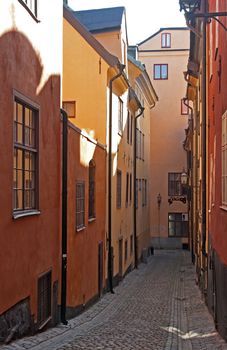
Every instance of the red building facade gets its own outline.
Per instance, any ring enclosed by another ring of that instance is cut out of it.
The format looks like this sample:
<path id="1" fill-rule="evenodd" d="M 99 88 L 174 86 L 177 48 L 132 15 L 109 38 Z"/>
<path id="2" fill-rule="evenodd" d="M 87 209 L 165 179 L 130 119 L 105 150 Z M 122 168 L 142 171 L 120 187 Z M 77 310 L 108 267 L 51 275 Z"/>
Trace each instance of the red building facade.
<path id="1" fill-rule="evenodd" d="M 227 311 L 227 297 L 226 293 L 227 279 L 227 175 L 227 98 L 227 31 L 213 18 L 211 23 L 207 24 L 207 50 L 208 56 L 207 62 L 208 110 L 208 119 L 209 123 L 208 134 L 208 167 L 209 174 L 208 207 L 209 256 L 208 273 L 208 304 L 210 309 L 213 314 L 217 327 L 222 336 L 227 340 L 227 329 L 226 325 Z M 209 2 L 209 12 L 227 12 L 227 5 L 225 0 L 213 0 Z M 225 27 L 227 26 L 227 16 L 218 17 Z"/>

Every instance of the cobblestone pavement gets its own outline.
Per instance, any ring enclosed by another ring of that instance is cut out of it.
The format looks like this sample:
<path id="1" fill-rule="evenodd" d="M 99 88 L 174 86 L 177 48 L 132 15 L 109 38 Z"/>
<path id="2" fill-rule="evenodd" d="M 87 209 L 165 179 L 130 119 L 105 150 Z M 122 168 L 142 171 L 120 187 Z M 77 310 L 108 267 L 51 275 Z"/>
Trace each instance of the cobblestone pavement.
<path id="1" fill-rule="evenodd" d="M 18 340 L 8 345 L 0 346 L 0 350 L 23 350 L 27 349 L 38 350 L 75 350 L 79 349 L 94 350 L 104 349 L 133 350 L 162 350 L 227 350 L 227 345 L 216 332 L 212 319 L 201 298 L 200 292 L 195 283 L 195 275 L 194 268 L 191 264 L 189 252 L 182 251 L 155 251 L 154 255 L 149 260 L 147 264 L 141 264 L 138 269 L 130 273 L 115 290 L 115 295 L 108 293 L 97 303 L 81 315 L 69 321 L 67 326 L 60 325 L 35 336 Z"/>

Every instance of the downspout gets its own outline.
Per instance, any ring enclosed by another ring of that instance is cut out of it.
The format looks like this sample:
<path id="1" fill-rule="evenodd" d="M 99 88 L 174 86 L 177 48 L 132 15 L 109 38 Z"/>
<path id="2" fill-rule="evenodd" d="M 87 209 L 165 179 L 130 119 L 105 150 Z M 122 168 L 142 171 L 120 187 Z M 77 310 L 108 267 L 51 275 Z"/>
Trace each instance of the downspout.
<path id="1" fill-rule="evenodd" d="M 194 245 L 194 224 L 193 220 L 194 206 L 194 183 L 193 174 L 191 174 L 191 204 L 190 208 L 191 214 L 190 220 L 191 218 L 191 231 L 192 229 L 191 236 L 191 260 L 194 265 L 195 260 Z M 185 102 L 188 100 L 185 98 L 183 99 L 185 106 L 187 106 L 191 112 L 191 117 L 192 127 L 191 125 L 192 131 L 192 135 L 193 133 L 194 127 L 194 122 L 193 117 L 194 119 L 193 109 L 189 104 L 189 103 Z M 192 153 L 191 159 L 192 173 L 193 171 L 193 157 L 194 151 L 193 138 L 193 134 L 192 136 L 192 147 L 191 145 L 192 150 L 191 155 Z"/>
<path id="2" fill-rule="evenodd" d="M 67 280 L 67 165 L 68 143 L 68 115 L 62 108 L 61 111 L 63 123 L 62 134 L 62 250 L 61 283 L 61 322 L 65 325 L 68 323 L 66 319 L 66 302 Z"/>
<path id="3" fill-rule="evenodd" d="M 136 136 L 137 124 L 137 120 L 143 113 L 145 108 L 141 106 L 139 114 L 136 117 L 135 115 L 134 132 L 134 173 L 134 214 L 134 254 L 135 266 L 136 270 L 138 267 L 138 259 L 137 240 L 137 228 L 136 205 L 136 199 L 137 195 L 136 190 L 136 157 L 137 149 Z"/>
<path id="4" fill-rule="evenodd" d="M 117 75 L 110 79 L 109 86 L 109 141 L 109 147 L 108 168 L 108 276 L 109 288 L 111 293 L 114 293 L 113 288 L 113 263 L 112 258 L 113 260 L 112 253 L 112 98 L 113 82 L 123 74 L 123 71 L 125 67 L 126 66 L 122 64 L 118 64 L 119 72 Z"/>

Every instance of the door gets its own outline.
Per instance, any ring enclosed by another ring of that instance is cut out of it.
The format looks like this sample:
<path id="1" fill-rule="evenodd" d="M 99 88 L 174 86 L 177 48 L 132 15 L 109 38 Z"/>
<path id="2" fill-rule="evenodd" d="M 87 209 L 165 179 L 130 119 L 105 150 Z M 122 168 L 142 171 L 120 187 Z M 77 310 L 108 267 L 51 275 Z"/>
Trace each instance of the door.
<path id="1" fill-rule="evenodd" d="M 123 239 L 120 239 L 119 242 L 119 279 L 122 279 L 123 273 Z"/>

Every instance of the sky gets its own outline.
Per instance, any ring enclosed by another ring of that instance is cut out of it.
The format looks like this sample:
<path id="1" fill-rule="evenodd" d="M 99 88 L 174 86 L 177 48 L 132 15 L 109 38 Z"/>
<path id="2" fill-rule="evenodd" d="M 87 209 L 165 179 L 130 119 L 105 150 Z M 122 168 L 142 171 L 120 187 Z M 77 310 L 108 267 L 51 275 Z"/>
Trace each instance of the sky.
<path id="1" fill-rule="evenodd" d="M 128 36 L 129 45 L 134 45 L 144 40 L 156 32 L 162 27 L 179 27 L 186 26 L 183 14 L 179 10 L 179 0 L 105 0 L 68 0 L 68 5 L 75 10 L 84 10 L 89 9 L 122 6 L 126 7 L 126 13 Z"/>

